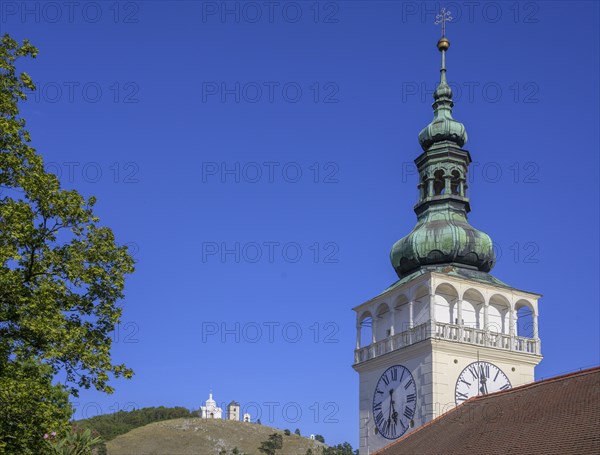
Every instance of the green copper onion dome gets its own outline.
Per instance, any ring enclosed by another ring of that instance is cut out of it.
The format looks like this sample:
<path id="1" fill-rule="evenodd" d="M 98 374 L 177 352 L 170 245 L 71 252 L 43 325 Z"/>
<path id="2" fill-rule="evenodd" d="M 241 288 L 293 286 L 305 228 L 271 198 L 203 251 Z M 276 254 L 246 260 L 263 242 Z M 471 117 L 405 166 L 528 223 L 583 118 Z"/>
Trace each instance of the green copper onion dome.
<path id="1" fill-rule="evenodd" d="M 442 66 L 440 83 L 434 95 L 434 119 L 419 135 L 419 141 L 424 151 L 415 161 L 419 174 L 419 201 L 415 207 L 418 221 L 412 232 L 394 244 L 389 257 L 400 279 L 421 267 L 441 265 L 449 265 L 486 272 L 490 271 L 495 263 L 495 255 L 491 239 L 487 234 L 471 226 L 467 220 L 470 204 L 467 195 L 467 173 L 471 158 L 469 152 L 461 148 L 467 142 L 467 136 L 464 126 L 452 118 L 452 92 L 446 81 L 445 54 L 450 42 L 444 37 L 438 43 L 438 48 L 442 53 Z"/>
<path id="2" fill-rule="evenodd" d="M 495 263 L 495 254 L 491 239 L 487 234 L 471 226 L 464 215 L 441 208 L 440 210 L 430 210 L 418 223 L 411 233 L 395 243 L 392 248 L 390 256 L 392 264 L 400 278 L 423 266 L 447 264 L 487 272 L 491 270 Z"/>

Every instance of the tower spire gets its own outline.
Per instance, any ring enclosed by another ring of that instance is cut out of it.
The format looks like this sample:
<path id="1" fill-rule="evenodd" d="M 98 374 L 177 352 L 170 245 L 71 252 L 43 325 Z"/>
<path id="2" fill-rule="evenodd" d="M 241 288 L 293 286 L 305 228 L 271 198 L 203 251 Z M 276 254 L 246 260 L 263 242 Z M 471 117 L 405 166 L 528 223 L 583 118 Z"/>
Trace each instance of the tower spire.
<path id="1" fill-rule="evenodd" d="M 394 244 L 390 254 L 391 262 L 400 278 L 404 277 L 422 267 L 445 267 L 449 265 L 489 273 L 495 262 L 495 256 L 490 236 L 468 224 L 467 217 L 471 207 L 467 193 L 467 173 L 471 158 L 469 152 L 462 148 L 468 139 L 464 125 L 453 118 L 452 111 L 454 104 L 452 91 L 446 80 L 446 52 L 451 44 L 446 37 L 446 23 L 452 20 L 451 13 L 444 8 L 436 17 L 436 24 L 442 24 L 442 35 L 436 45 L 441 54 L 440 82 L 433 95 L 434 118 L 420 133 L 418 138 L 423 151 L 415 161 L 419 174 L 419 200 L 415 207 L 417 218 L 417 224 L 412 232 Z"/>
<path id="2" fill-rule="evenodd" d="M 441 24 L 441 37 L 437 44 L 438 50 L 440 50 L 441 54 L 440 84 L 446 84 L 446 69 L 445 62 L 446 52 L 451 44 L 445 35 L 445 30 L 446 22 L 449 22 L 453 20 L 450 11 L 445 8 L 442 8 L 436 18 L 435 24 L 437 25 Z"/>
<path id="3" fill-rule="evenodd" d="M 445 35 L 446 31 L 446 22 L 452 21 L 451 13 L 447 9 L 442 8 L 436 18 L 435 24 L 442 24 L 442 35 L 437 43 L 437 47 L 441 54 L 440 82 L 433 95 L 434 101 L 432 106 L 434 111 L 434 119 L 428 126 L 423 129 L 419 135 L 419 141 L 422 147 L 425 151 L 438 142 L 450 141 L 461 147 L 467 142 L 467 134 L 463 124 L 455 120 L 452 116 L 452 109 L 454 105 L 452 100 L 453 96 L 452 90 L 447 82 L 446 71 L 446 53 L 450 46 L 450 42 Z"/>

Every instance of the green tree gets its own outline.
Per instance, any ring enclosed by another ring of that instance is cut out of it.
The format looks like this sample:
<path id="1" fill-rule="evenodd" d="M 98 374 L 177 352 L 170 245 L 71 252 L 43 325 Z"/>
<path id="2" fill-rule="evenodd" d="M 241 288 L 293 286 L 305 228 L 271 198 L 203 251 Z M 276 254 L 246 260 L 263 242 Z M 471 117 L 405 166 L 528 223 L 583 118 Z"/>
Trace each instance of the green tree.
<path id="1" fill-rule="evenodd" d="M 282 448 L 283 444 L 283 438 L 281 434 L 277 433 L 272 433 L 267 441 L 263 441 L 258 449 L 261 452 L 267 455 L 276 455 L 276 451 Z"/>
<path id="2" fill-rule="evenodd" d="M 354 455 L 355 453 L 352 447 L 349 443 L 345 442 L 344 443 L 336 445 L 337 446 L 327 447 L 323 449 L 322 455 Z"/>
<path id="3" fill-rule="evenodd" d="M 291 431 L 288 429 L 286 429 L 285 428 L 284 433 L 286 436 L 290 436 L 291 435 Z"/>
<path id="4" fill-rule="evenodd" d="M 52 384 L 53 373 L 51 367 L 32 360 L 20 362 L 5 362 L 0 369 L 0 454 L 39 454 L 44 453 L 45 447 L 43 435 L 49 433 L 65 434 L 69 429 L 69 420 L 72 414 L 72 409 L 68 400 L 69 395 L 63 386 Z"/>
<path id="5" fill-rule="evenodd" d="M 19 103 L 27 99 L 26 90 L 36 90 L 32 79 L 25 73 L 17 73 L 16 61 L 24 57 L 36 58 L 38 50 L 26 40 L 20 45 L 7 34 L 0 38 L 0 380 L 12 382 L 20 369 L 35 365 L 48 365 L 53 376 L 62 371 L 70 393 L 76 396 L 79 389 L 92 387 L 111 394 L 110 377 L 131 377 L 134 373 L 123 364 L 113 364 L 110 353 L 112 340 L 111 333 L 120 320 L 121 310 L 116 303 L 123 298 L 125 276 L 134 270 L 133 260 L 125 247 L 116 245 L 112 231 L 101 224 L 93 211 L 95 198 L 84 199 L 77 191 L 62 189 L 56 176 L 44 170 L 43 160 L 30 145 L 31 138 L 19 113 Z M 12 426 L 18 433 L 0 435 L 0 442 L 12 437 L 34 446 L 50 425 L 59 425 L 49 417 L 46 423 L 36 420 L 36 427 L 20 422 L 13 422 Z M 58 416 L 60 409 L 57 389 L 50 389 L 46 405 L 57 407 L 51 415 Z M 36 376 L 38 392 L 47 387 L 47 371 L 40 370 Z"/>
<path id="6" fill-rule="evenodd" d="M 321 442 L 321 443 L 325 443 L 325 440 L 323 436 L 319 434 L 318 434 L 316 435 L 315 436 L 315 440 Z"/>
<path id="7" fill-rule="evenodd" d="M 301 436 L 301 432 L 300 429 L 297 428 L 294 432 L 296 435 Z"/>

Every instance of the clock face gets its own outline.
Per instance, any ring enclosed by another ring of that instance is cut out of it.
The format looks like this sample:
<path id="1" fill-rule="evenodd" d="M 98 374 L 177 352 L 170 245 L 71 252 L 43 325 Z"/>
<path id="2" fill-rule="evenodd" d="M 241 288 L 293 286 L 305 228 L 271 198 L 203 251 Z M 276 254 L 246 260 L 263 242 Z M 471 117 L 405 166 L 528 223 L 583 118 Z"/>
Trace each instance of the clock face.
<path id="1" fill-rule="evenodd" d="M 460 374 L 457 381 L 455 391 L 455 400 L 458 405 L 470 398 L 476 396 L 504 390 L 510 389 L 512 386 L 508 378 L 500 368 L 489 362 L 480 361 L 469 364 Z"/>
<path id="2" fill-rule="evenodd" d="M 373 416 L 378 433 L 386 439 L 396 439 L 404 434 L 410 426 L 416 409 L 416 387 L 414 379 L 409 370 L 403 366 L 397 365 L 389 368 L 383 373 L 376 385 L 373 400 Z"/>

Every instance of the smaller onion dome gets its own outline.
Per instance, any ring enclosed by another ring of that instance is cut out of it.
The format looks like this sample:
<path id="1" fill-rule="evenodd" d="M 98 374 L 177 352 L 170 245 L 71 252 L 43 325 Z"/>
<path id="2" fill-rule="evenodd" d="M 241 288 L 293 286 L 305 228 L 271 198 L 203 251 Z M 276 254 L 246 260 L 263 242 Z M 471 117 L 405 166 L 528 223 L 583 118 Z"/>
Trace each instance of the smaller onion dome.
<path id="1" fill-rule="evenodd" d="M 467 135 L 466 130 L 463 124 L 452 118 L 452 108 L 454 104 L 452 100 L 453 94 L 451 89 L 446 80 L 445 53 L 449 46 L 449 42 L 446 38 L 442 38 L 438 43 L 438 48 L 442 53 L 442 64 L 440 82 L 433 96 L 434 102 L 432 106 L 434 110 L 434 119 L 420 133 L 418 137 L 421 146 L 425 152 L 434 144 L 439 142 L 448 141 L 452 142 L 461 147 L 467 142 Z"/>

